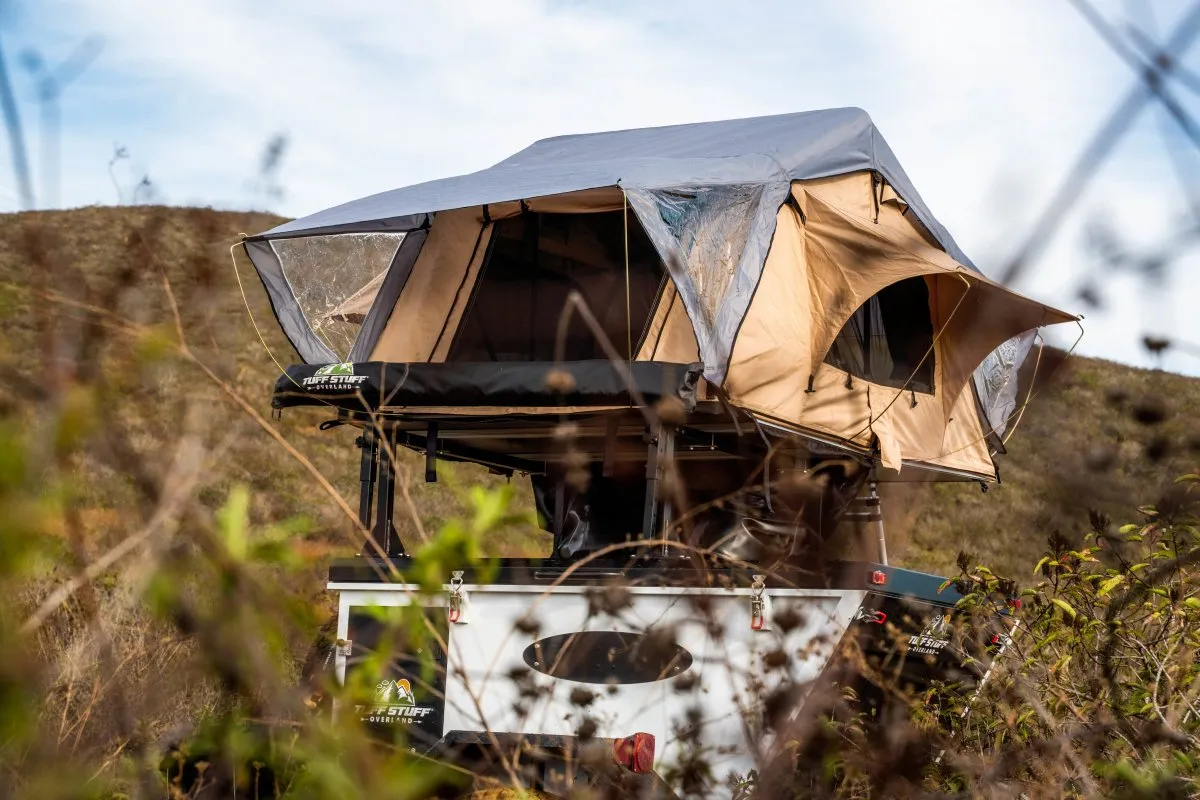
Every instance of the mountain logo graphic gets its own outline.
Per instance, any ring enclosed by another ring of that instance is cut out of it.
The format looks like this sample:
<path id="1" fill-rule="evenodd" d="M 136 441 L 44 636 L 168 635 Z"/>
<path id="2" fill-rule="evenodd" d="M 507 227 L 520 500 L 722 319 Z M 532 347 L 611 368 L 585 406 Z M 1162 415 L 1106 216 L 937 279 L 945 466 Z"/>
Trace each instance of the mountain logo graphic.
<path id="1" fill-rule="evenodd" d="M 385 679 L 376 686 L 376 703 L 380 705 L 399 705 L 416 706 L 416 701 L 411 689 L 410 682 L 406 679 L 391 680 Z"/>
<path id="2" fill-rule="evenodd" d="M 354 375 L 354 364 L 350 362 L 339 363 L 331 364 L 321 367 L 315 371 L 314 376 L 347 375 Z"/>
<path id="3" fill-rule="evenodd" d="M 950 618 L 950 614 L 941 614 L 933 617 L 923 631 L 921 635 L 928 638 L 945 638 Z"/>

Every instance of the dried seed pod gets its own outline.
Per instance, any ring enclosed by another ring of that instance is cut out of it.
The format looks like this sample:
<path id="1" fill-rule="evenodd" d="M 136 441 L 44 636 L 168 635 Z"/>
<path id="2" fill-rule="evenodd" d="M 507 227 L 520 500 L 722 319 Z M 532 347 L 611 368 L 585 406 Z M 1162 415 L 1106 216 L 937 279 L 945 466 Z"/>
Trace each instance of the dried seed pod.
<path id="1" fill-rule="evenodd" d="M 566 395 L 575 389 L 576 383 L 574 377 L 568 372 L 561 370 L 551 370 L 546 377 L 546 387 L 557 394 Z"/>

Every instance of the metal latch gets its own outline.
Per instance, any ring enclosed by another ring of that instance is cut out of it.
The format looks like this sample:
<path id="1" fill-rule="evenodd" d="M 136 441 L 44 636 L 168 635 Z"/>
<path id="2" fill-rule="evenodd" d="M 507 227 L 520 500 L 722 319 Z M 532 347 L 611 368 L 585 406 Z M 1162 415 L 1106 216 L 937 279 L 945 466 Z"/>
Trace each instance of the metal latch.
<path id="1" fill-rule="evenodd" d="M 765 593 L 765 575 L 755 574 L 751 587 L 751 615 L 750 626 L 752 630 L 757 631 L 771 630 L 768 620 L 770 610 L 770 598 Z"/>
<path id="2" fill-rule="evenodd" d="M 855 621 L 865 622 L 865 623 L 882 625 L 886 623 L 887 617 L 885 612 L 878 610 L 860 607 L 855 614 Z"/>
<path id="3" fill-rule="evenodd" d="M 448 610 L 448 621 L 453 624 L 466 624 L 469 620 L 469 598 L 467 594 L 462 588 L 464 571 L 453 571 L 449 587 Z"/>
<path id="4" fill-rule="evenodd" d="M 349 658 L 352 654 L 352 640 L 338 639 L 335 643 L 335 648 L 334 648 L 336 655 L 337 655 Z"/>

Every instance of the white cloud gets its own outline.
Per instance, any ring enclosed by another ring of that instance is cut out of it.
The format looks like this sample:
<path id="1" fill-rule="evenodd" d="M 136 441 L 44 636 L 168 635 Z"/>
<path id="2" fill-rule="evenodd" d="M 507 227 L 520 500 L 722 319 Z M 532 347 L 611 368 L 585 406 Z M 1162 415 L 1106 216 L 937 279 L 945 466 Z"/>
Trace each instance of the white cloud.
<path id="1" fill-rule="evenodd" d="M 283 172 L 285 214 L 302 214 L 371 192 L 485 167 L 541 136 L 855 104 L 870 111 L 932 209 L 985 270 L 994 274 L 1016 247 L 1085 142 L 1133 79 L 1067 4 L 1028 0 L 990 3 L 932 0 L 920 3 L 766 2 L 737 8 L 715 2 L 638 4 L 541 1 L 422 3 L 235 2 L 165 3 L 148 0 L 40 0 L 34 19 L 67 20 L 80 36 L 99 31 L 109 41 L 101 61 L 72 91 L 64 173 L 71 177 L 62 194 L 66 203 L 111 202 L 114 195 L 106 169 L 113 141 L 125 142 L 171 201 L 244 205 L 262 145 L 278 130 L 291 137 Z M 1080 308 L 1072 295 L 1091 263 L 1079 245 L 1083 224 L 1102 208 L 1121 230 L 1151 246 L 1183 208 L 1152 123 L 1141 126 L 1098 175 L 1079 207 L 1020 289 L 1070 309 Z M 1135 283 L 1121 278 L 1112 310 L 1089 322 L 1083 352 L 1146 364 L 1138 342 L 1144 329 L 1165 324 L 1174 335 L 1200 342 L 1200 319 L 1186 304 L 1200 293 L 1200 273 L 1182 264 L 1170 292 L 1148 313 Z M 1169 367 L 1200 374 L 1200 360 L 1173 356 Z M 1126 4 L 1112 0 L 1104 10 L 1119 16 Z"/>

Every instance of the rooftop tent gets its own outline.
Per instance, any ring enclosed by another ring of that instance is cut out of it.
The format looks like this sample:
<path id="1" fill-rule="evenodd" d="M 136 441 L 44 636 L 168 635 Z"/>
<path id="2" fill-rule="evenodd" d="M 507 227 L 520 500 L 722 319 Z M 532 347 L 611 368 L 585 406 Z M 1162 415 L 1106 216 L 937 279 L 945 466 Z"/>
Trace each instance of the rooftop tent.
<path id="1" fill-rule="evenodd" d="M 770 424 L 875 452 L 891 471 L 912 463 L 991 478 L 988 434 L 1002 429 L 1014 402 L 1015 372 L 1028 348 L 1030 330 L 1076 318 L 1015 294 L 980 274 L 926 207 L 869 117 L 855 108 L 544 139 L 485 171 L 371 195 L 277 227 L 244 242 L 286 334 L 306 364 L 359 361 L 470 367 L 501 362 L 593 361 L 614 353 L 633 362 L 701 363 L 706 384 L 722 389 L 728 401 Z M 603 336 L 575 317 L 560 331 L 563 306 L 573 290 L 583 298 Z"/>

